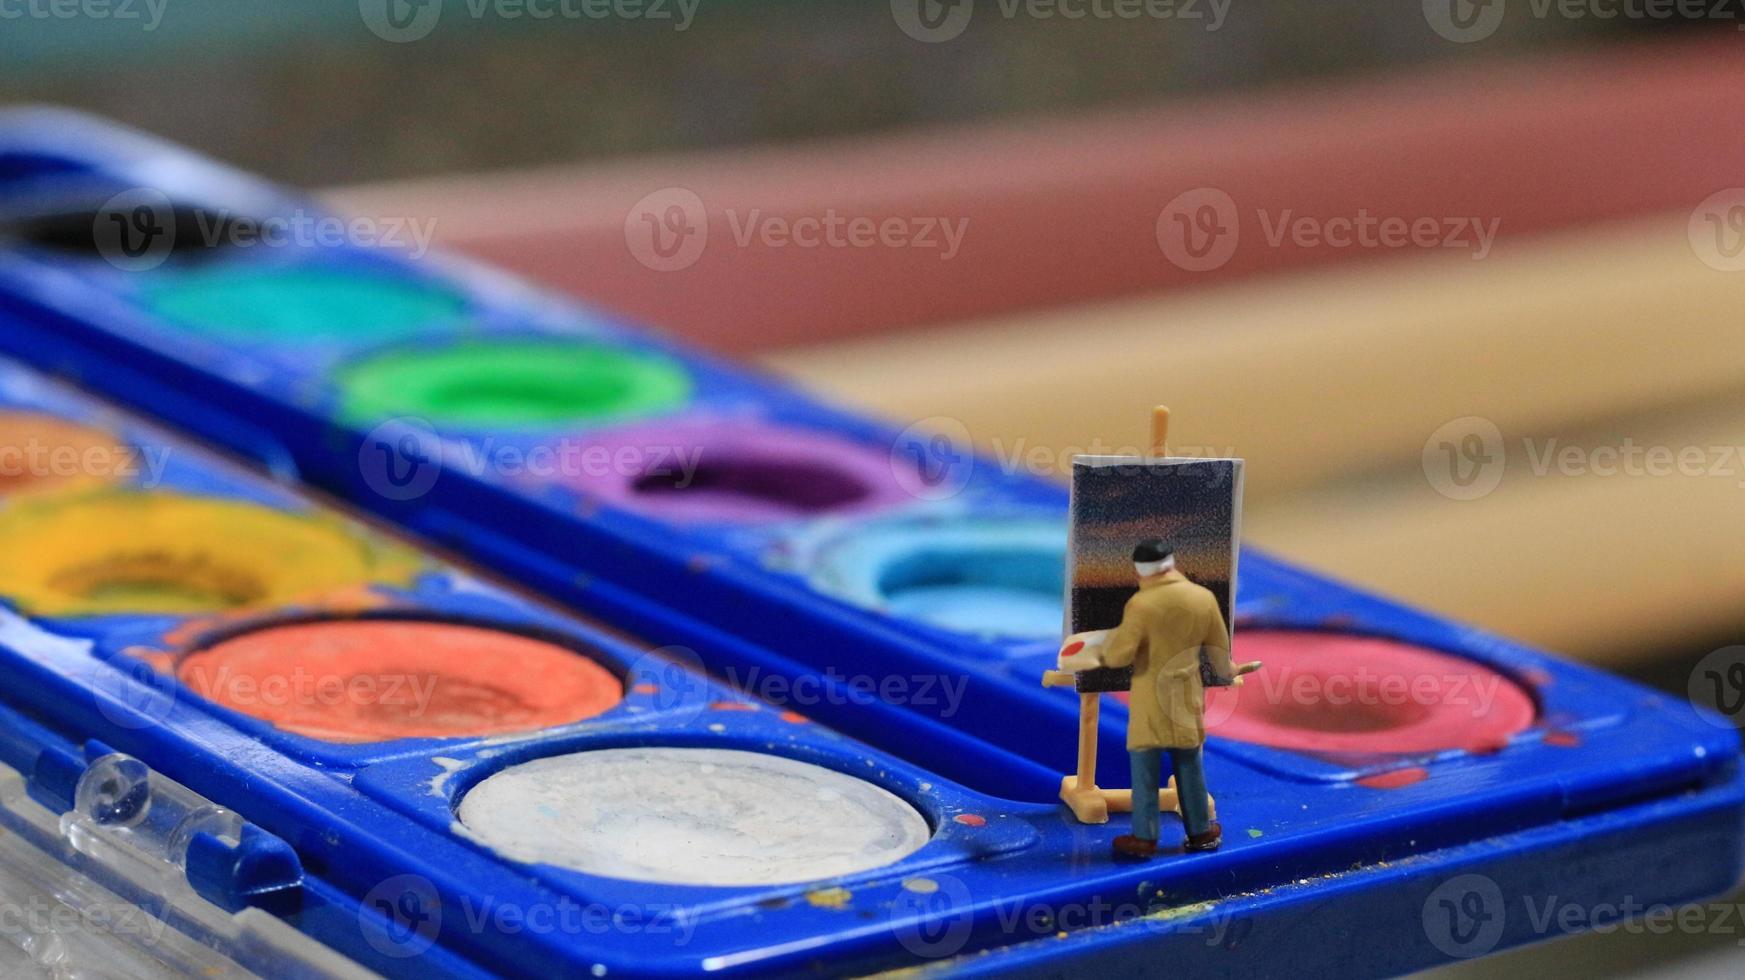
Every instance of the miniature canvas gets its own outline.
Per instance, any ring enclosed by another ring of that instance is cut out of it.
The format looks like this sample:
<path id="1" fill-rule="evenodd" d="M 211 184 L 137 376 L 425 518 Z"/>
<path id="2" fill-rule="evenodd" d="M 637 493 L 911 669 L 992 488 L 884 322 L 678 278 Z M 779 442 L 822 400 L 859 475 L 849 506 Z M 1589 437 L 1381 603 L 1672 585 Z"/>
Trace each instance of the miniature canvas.
<path id="1" fill-rule="evenodd" d="M 1243 469 L 1241 459 L 1142 458 L 1119 456 L 1076 456 L 1072 468 L 1067 583 L 1067 633 L 1071 635 L 1112 629 L 1121 622 L 1123 607 L 1136 590 L 1131 553 L 1137 541 L 1159 537 L 1174 546 L 1178 569 L 1216 595 L 1227 624 L 1230 620 L 1237 566 Z M 1131 670 L 1099 668 L 1078 674 L 1078 689 L 1083 693 L 1125 691 L 1131 684 Z"/>

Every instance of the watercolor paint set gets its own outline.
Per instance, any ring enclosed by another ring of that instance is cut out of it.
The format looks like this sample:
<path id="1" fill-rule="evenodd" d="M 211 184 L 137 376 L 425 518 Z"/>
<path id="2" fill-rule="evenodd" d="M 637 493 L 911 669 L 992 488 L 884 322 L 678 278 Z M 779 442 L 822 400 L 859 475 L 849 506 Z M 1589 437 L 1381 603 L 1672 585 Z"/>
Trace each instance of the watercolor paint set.
<path id="1" fill-rule="evenodd" d="M 1677 700 L 1244 552 L 1235 600 L 1236 657 L 1268 668 L 1208 701 L 1207 771 L 1227 838 L 1221 851 L 1116 865 L 1107 851 L 1121 824 L 1079 825 L 1057 798 L 1077 753 L 1078 698 L 1040 685 L 1061 641 L 1068 494 L 918 427 L 899 431 L 474 264 L 370 243 L 311 200 L 106 123 L 45 109 L 0 115 L 0 348 L 84 394 L 9 368 L 19 420 L 1 438 L 76 452 L 135 448 L 150 488 L 0 485 L 0 594 L 9 606 L 0 750 L 38 803 L 106 840 L 130 833 L 118 767 L 237 815 L 223 833 L 153 847 L 183 862 L 189 883 L 224 910 L 253 909 L 370 968 L 390 974 L 866 973 L 917 966 L 964 973 L 1143 973 L 1159 960 L 1212 973 L 1316 968 L 1385 974 L 1547 937 L 1522 901 L 1671 903 L 1725 891 L 1740 877 L 1745 804 L 1733 727 Z M 587 617 L 555 614 L 307 502 L 299 482 Z M 183 430 L 279 478 L 251 476 L 157 430 L 139 439 L 98 398 Z M 1101 770 L 1124 775 L 1123 708 L 1111 701 L 1101 726 Z"/>
<path id="2" fill-rule="evenodd" d="M 8 476 L 0 509 L 0 660 L 8 680 L 0 699 L 0 759 L 35 803 L 55 813 L 88 864 L 112 854 L 180 872 L 192 893 L 226 914 L 254 909 L 375 970 L 408 975 L 485 975 L 479 963 L 536 976 L 571 971 L 626 975 L 705 971 L 712 961 L 778 969 L 843 920 L 837 880 L 894 893 L 930 873 L 1026 849 L 1038 833 L 997 800 L 967 791 L 789 713 L 744 698 L 686 668 L 683 658 L 547 610 L 13 363 L 0 361 L 0 454 Z M 876 966 L 907 955 L 890 931 L 872 941 L 846 936 L 842 955 Z M 231 936 L 238 962 L 268 976 L 280 969 Z M 15 811 L 0 817 L 12 833 L 45 832 Z M 299 948 L 281 936 L 265 946 L 276 954 Z"/>

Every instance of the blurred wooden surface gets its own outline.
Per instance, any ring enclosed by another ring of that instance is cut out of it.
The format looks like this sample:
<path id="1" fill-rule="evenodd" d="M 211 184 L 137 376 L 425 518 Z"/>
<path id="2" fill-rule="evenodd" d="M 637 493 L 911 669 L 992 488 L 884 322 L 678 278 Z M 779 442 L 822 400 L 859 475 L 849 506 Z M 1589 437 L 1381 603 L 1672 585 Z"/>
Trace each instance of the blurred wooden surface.
<path id="1" fill-rule="evenodd" d="M 1138 446 L 1144 407 L 1161 400 L 1175 408 L 1172 443 L 1248 458 L 1247 540 L 1326 572 L 1531 642 L 1603 660 L 1624 661 L 1737 622 L 1736 597 L 1745 578 L 1745 452 L 1727 448 L 1726 474 L 1693 476 L 1568 475 L 1535 465 L 1560 447 L 1745 447 L 1745 273 L 1722 273 L 1700 262 L 1686 236 L 1687 212 L 1500 247 L 1487 261 L 1434 255 L 1285 276 L 1200 292 L 1051 311 L 918 333 L 789 349 L 762 360 L 830 396 L 901 420 L 960 419 L 983 446 L 1083 447 L 1089 439 Z M 1436 489 L 1424 463 L 1425 446 L 1444 424 L 1468 416 L 1489 420 L 1503 436 L 1502 478 L 1495 490 L 1476 500 L 1449 499 Z"/>
<path id="2" fill-rule="evenodd" d="M 1734 94 L 1745 71 L 1745 48 L 1730 37 L 1590 49 L 1531 60 L 1422 65 L 1392 76 L 1176 101 L 1138 108 L 526 171 L 345 188 L 330 195 L 344 211 L 435 220 L 438 238 L 447 245 L 718 350 L 737 353 L 1169 289 L 1190 289 L 1307 267 L 1370 264 L 1404 249 L 1347 247 L 1267 234 L 1281 217 L 1475 218 L 1494 223 L 1501 241 L 1690 205 L 1738 181 L 1745 103 Z M 752 220 L 790 224 L 830 216 L 874 220 L 963 222 L 957 247 L 805 247 L 752 234 Z M 1160 213 L 1178 196 L 1207 187 L 1226 194 L 1240 245 L 1217 267 L 1190 271 L 1168 261 L 1159 244 Z M 640 263 L 626 241 L 675 208 L 705 244 L 688 266 L 659 270 Z"/>
<path id="3" fill-rule="evenodd" d="M 835 398 L 904 422 L 940 417 L 962 423 L 977 442 L 1006 458 L 1039 449 L 1054 459 L 1099 439 L 1108 446 L 1142 446 L 1145 408 L 1164 401 L 1178 411 L 1172 442 L 1185 452 L 1238 453 L 1249 459 L 1246 539 L 1335 576 L 1541 646 L 1619 665 L 1718 635 L 1740 621 L 1735 599 L 1745 581 L 1745 460 L 1736 452 L 1723 475 L 1691 477 L 1535 475 L 1535 454 L 1561 447 L 1745 448 L 1745 273 L 1720 272 L 1700 262 L 1687 237 L 1688 212 L 1499 243 L 1483 262 L 1461 253 L 1418 255 L 1303 271 L 1197 289 L 779 349 L 760 356 L 761 363 Z M 1480 500 L 1452 500 L 1436 491 L 1424 468 L 1425 446 L 1445 423 L 1470 416 L 1486 419 L 1503 435 L 1507 461 L 1500 486 Z"/>
<path id="4" fill-rule="evenodd" d="M 1703 264 L 1692 245 L 1693 211 L 1712 193 L 1736 185 L 1745 103 L 1732 96 L 1745 51 L 1730 39 L 1566 55 L 1529 65 L 1432 67 L 1398 80 L 1086 118 L 997 125 L 503 175 L 347 188 L 327 195 L 345 211 L 437 218 L 437 241 L 713 347 L 738 351 L 834 397 L 904 422 L 947 418 L 999 456 L 1063 458 L 1075 448 L 1142 446 L 1144 410 L 1161 401 L 1176 408 L 1175 447 L 1249 458 L 1246 538 L 1305 565 L 1543 646 L 1618 664 L 1709 641 L 1741 622 L 1733 598 L 1745 584 L 1745 450 L 1733 450 L 1716 476 L 1582 476 L 1535 470 L 1536 455 L 1568 445 L 1605 452 L 1630 445 L 1710 453 L 1745 445 L 1745 277 Z M 1502 232 L 1482 259 L 1469 248 L 1279 248 L 1248 227 L 1226 266 L 1191 275 L 1164 258 L 1153 225 L 1170 194 L 1207 184 L 1240 193 L 1245 223 L 1260 208 L 1323 219 L 1340 215 L 1497 219 Z M 813 249 L 736 244 L 722 208 L 796 218 L 834 208 L 851 215 L 970 216 L 963 252 L 948 263 L 897 248 Z M 625 228 L 641 197 L 672 186 L 697 191 L 710 215 L 711 243 L 692 267 L 659 273 L 634 259 Z M 1503 451 L 1500 483 L 1479 500 L 1441 494 L 1425 461 L 1461 418 L 1494 427 Z"/>

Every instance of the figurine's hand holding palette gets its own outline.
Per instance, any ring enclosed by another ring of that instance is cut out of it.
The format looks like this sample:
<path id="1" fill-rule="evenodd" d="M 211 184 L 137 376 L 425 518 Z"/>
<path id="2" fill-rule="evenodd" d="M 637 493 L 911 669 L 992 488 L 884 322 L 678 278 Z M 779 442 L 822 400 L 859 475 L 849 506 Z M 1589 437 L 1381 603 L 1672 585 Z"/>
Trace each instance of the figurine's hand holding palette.
<path id="1" fill-rule="evenodd" d="M 1057 665 L 1059 670 L 1075 674 L 1101 668 L 1103 647 L 1108 635 L 1108 630 L 1093 630 L 1073 634 L 1063 643 L 1058 655 Z"/>

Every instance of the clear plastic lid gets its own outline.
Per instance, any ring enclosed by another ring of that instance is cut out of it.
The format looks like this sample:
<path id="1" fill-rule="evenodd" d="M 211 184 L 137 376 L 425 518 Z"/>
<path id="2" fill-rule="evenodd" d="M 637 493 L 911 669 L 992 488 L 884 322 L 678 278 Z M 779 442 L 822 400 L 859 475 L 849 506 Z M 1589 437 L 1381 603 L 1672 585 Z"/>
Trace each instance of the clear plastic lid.
<path id="1" fill-rule="evenodd" d="M 374 975 L 268 914 L 252 908 L 233 914 L 205 900 L 189 886 L 181 866 L 189 834 L 200 829 L 220 836 L 241 826 L 234 814 L 159 776 L 127 756 L 109 756 L 95 761 L 80 784 L 76 809 L 58 817 L 27 796 L 18 772 L 0 764 L 0 979 L 137 980 L 191 977 L 359 978 Z M 147 913 L 140 901 L 150 901 L 163 917 Z"/>

